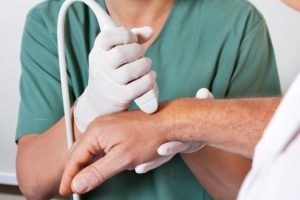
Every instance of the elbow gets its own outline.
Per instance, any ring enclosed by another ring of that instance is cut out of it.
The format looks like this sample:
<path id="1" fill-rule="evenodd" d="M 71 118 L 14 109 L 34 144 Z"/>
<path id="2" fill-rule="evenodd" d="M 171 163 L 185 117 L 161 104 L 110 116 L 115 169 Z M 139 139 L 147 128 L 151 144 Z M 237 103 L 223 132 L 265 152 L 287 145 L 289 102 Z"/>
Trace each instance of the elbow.
<path id="1" fill-rule="evenodd" d="M 39 186 L 33 186 L 29 184 L 23 184 L 23 183 L 19 181 L 19 188 L 22 193 L 25 197 L 26 199 L 31 200 L 40 200 L 51 199 L 52 196 L 41 193 L 38 187 Z"/>
<path id="2" fill-rule="evenodd" d="M 23 195 L 29 200 L 41 200 L 50 199 L 55 195 L 52 195 L 49 191 L 45 191 L 45 188 L 41 187 L 41 186 L 38 181 L 38 180 L 32 178 L 19 172 L 17 172 L 17 176 L 19 188 Z"/>
<path id="3" fill-rule="evenodd" d="M 16 164 L 16 171 L 19 188 L 20 190 L 26 198 L 26 199 L 31 200 L 41 200 L 50 199 L 55 195 L 47 186 L 47 182 L 45 185 L 45 181 L 43 177 L 39 171 L 35 166 L 35 159 L 31 157 L 32 150 L 29 143 L 29 145 L 22 143 L 21 145 L 19 141 L 18 146 Z"/>
<path id="4" fill-rule="evenodd" d="M 23 195 L 29 200 L 41 200 L 50 199 L 55 195 L 50 192 L 52 191 L 47 191 L 47 188 L 43 186 L 38 178 L 29 171 L 25 169 L 27 168 L 21 165 L 17 166 L 17 177 L 19 188 Z"/>

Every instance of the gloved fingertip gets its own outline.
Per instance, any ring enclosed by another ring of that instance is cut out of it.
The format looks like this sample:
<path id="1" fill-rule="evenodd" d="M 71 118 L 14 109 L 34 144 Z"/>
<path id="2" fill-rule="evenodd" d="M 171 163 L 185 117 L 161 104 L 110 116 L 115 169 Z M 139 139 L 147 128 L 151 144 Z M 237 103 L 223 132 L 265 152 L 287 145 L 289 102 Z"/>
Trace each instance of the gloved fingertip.
<path id="1" fill-rule="evenodd" d="M 135 172 L 138 174 L 142 174 L 147 172 L 148 171 L 146 167 L 142 166 L 138 166 L 135 168 Z"/>
<path id="2" fill-rule="evenodd" d="M 152 70 L 151 73 L 152 76 L 154 80 L 156 79 L 157 75 L 157 73 L 156 72 Z"/>
<path id="3" fill-rule="evenodd" d="M 147 63 L 151 68 L 152 63 L 152 59 L 149 57 L 145 57 L 147 61 Z"/>
<path id="4" fill-rule="evenodd" d="M 202 88 L 198 90 L 196 94 L 196 98 L 201 99 L 214 99 L 214 97 L 212 93 L 206 88 Z"/>
<path id="5" fill-rule="evenodd" d="M 210 93 L 208 89 L 206 88 L 202 88 L 198 90 L 196 94 L 196 98 L 203 99 L 207 99 L 209 97 L 209 93 Z"/>
<path id="6" fill-rule="evenodd" d="M 137 35 L 138 39 L 138 43 L 144 43 L 150 39 L 152 37 L 153 33 L 153 29 L 149 26 L 143 26 L 145 27 L 133 28 L 131 30 L 132 32 Z"/>
<path id="7" fill-rule="evenodd" d="M 186 148 L 186 147 L 182 142 L 178 141 L 172 141 L 165 143 L 160 146 L 157 151 L 159 155 L 166 156 L 174 155 L 175 154 L 179 152 L 180 152 Z"/>
<path id="8" fill-rule="evenodd" d="M 157 149 L 157 153 L 162 156 L 167 156 L 171 154 L 169 149 L 162 145 L 163 146 L 161 146 Z"/>
<path id="9" fill-rule="evenodd" d="M 141 35 L 146 38 L 150 38 L 153 34 L 153 29 L 149 26 L 146 26 L 142 27 L 138 28 L 138 29 L 136 33 L 136 34 Z"/>

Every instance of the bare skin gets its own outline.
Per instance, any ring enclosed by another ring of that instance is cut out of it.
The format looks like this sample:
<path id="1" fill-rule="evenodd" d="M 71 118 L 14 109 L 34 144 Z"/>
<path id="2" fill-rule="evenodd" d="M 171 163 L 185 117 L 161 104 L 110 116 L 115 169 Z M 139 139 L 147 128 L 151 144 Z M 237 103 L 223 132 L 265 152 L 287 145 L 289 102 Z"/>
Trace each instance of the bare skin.
<path id="1" fill-rule="evenodd" d="M 190 154 L 180 154 L 185 163 L 188 165 L 192 172 L 198 180 L 214 199 L 219 200 L 217 199 L 225 200 L 236 199 L 239 190 L 242 182 L 250 169 L 251 160 L 219 149 L 207 146 L 197 152 Z"/>
<path id="2" fill-rule="evenodd" d="M 259 118 L 256 122 L 255 129 L 256 127 L 257 132 L 251 130 L 252 127 L 251 122 L 246 128 L 248 133 L 250 130 L 251 136 L 247 134 L 240 135 L 235 138 L 228 139 L 222 134 L 216 137 L 216 135 L 212 135 L 211 144 L 232 152 L 250 157 L 253 155 L 253 151 L 257 141 L 261 136 L 263 130 L 270 118 L 273 112 L 280 102 L 281 98 L 277 98 L 273 99 L 261 99 L 261 101 L 255 102 L 261 104 L 261 109 L 263 117 L 258 114 Z M 214 162 L 214 160 L 207 158 L 203 151 L 212 147 L 207 147 L 202 150 L 191 154 L 181 154 L 181 156 L 190 168 L 193 173 L 208 191 L 216 199 L 236 199 L 236 197 L 225 191 L 230 190 L 228 182 L 224 183 L 220 177 L 224 177 L 227 174 L 234 179 L 240 177 L 235 173 L 230 173 L 230 170 L 221 174 L 218 178 L 212 179 L 209 172 L 212 171 L 225 171 L 219 165 L 211 164 L 211 166 L 219 168 L 220 169 L 204 168 L 202 163 Z M 300 11 L 300 0 L 281 0 L 286 4 L 295 10 Z M 243 168 L 247 171 L 248 166 L 242 165 L 241 164 L 246 162 L 240 162 L 236 160 L 234 161 L 239 163 L 239 168 Z M 211 187 L 208 185 L 218 185 L 224 187 Z M 254 114 L 247 117 L 255 117 L 255 112 Z M 239 172 L 243 173 L 243 170 L 239 170 Z M 234 170 L 234 165 L 233 168 L 226 168 Z M 248 118 L 247 122 L 252 120 Z M 236 186 L 235 191 L 238 187 L 240 186 Z M 231 161 L 227 163 L 230 165 Z M 247 138 L 250 139 L 246 142 Z M 241 125 L 239 128 L 243 128 Z M 228 158 L 224 159 L 228 161 Z M 246 105 L 246 110 L 248 107 Z M 223 143 L 221 142 L 223 139 Z M 229 194 L 228 196 L 225 194 Z"/>
<path id="3" fill-rule="evenodd" d="M 107 0 L 106 2 L 107 8 L 111 17 L 119 24 L 129 29 L 136 27 L 149 26 L 154 30 L 152 38 L 143 44 L 146 49 L 153 43 L 159 34 L 164 24 L 168 17 L 174 2 L 174 0 L 168 0 L 163 2 L 156 0 L 145 0 L 139 1 L 133 0 L 127 1 L 129 0 Z"/>
<path id="4" fill-rule="evenodd" d="M 271 118 L 281 99 L 279 98 L 258 99 L 247 99 L 217 100 L 211 105 L 211 101 L 207 101 L 199 104 L 197 100 L 183 99 L 176 101 L 176 107 L 174 115 L 175 127 L 171 130 L 175 131 L 171 134 L 176 136 L 175 140 L 184 141 L 202 141 L 211 146 L 217 147 L 226 151 L 242 155 L 248 158 L 252 158 L 254 148 L 257 142 L 261 137 L 262 132 Z M 250 125 L 251 123 L 251 128 L 246 128 Z"/>
<path id="5" fill-rule="evenodd" d="M 28 199 L 47 199 L 55 195 L 58 191 L 59 185 L 65 165 L 65 160 L 72 155 L 67 153 L 64 123 L 63 118 L 48 130 L 40 134 L 29 134 L 19 139 L 17 162 L 17 173 L 20 186 L 22 191 Z M 251 162 L 239 156 L 221 151 L 214 148 L 207 148 L 202 151 L 203 160 L 197 160 L 199 169 L 204 176 L 199 176 L 199 180 L 212 195 L 218 197 L 221 191 L 223 196 L 235 196 L 242 181 L 249 167 Z M 149 47 L 159 33 L 169 13 L 173 0 L 168 0 L 164 1 L 158 0 L 138 0 L 140 1 L 132 0 L 106 0 L 109 12 L 117 23 L 129 28 L 146 25 L 151 25 L 154 29 L 154 38 L 144 45 L 145 48 Z M 116 169 L 107 176 L 107 178 L 119 171 L 123 170 L 124 166 L 132 166 L 153 156 L 152 154 L 158 147 L 158 143 L 170 140 L 162 137 L 158 142 L 152 144 L 150 154 L 145 157 L 137 159 L 132 162 L 130 155 L 128 155 L 128 160 L 122 165 L 123 169 Z M 105 118 L 100 118 L 93 123 L 92 130 L 82 139 L 78 139 L 78 143 L 88 140 L 90 135 L 94 136 L 98 126 L 99 130 L 103 125 L 102 121 Z M 63 183 L 65 183 L 66 188 L 61 188 L 61 194 L 71 194 L 71 178 Z M 193 172 L 196 172 L 195 163 L 191 162 L 188 157 L 182 156 Z M 231 159 L 237 165 L 245 166 L 240 171 L 227 162 Z M 96 158 L 103 155 L 103 151 L 99 150 L 94 156 Z M 211 180 L 222 180 L 222 183 L 226 183 L 228 190 L 223 190 L 224 186 L 218 181 Z M 138 113 L 148 119 L 146 114 L 137 111 L 133 113 Z M 140 13 L 141 9 L 147 8 L 146 12 Z M 250 124 L 245 124 L 245 129 L 250 127 Z M 224 160 L 225 154 L 229 160 Z M 124 10 L 129 4 L 130 8 Z M 91 157 L 85 162 L 90 162 Z M 78 136 L 78 130 L 74 131 Z M 237 146 L 242 145 L 238 141 Z M 220 174 L 220 168 L 224 172 Z M 233 175 L 238 178 L 232 179 Z M 106 150 L 108 156 L 110 151 Z M 220 119 L 217 115 L 215 119 Z M 130 112 L 128 115 L 134 115 Z M 239 118 L 236 123 L 240 122 Z M 150 115 L 153 117 L 158 115 Z M 246 146 L 251 146 L 247 143 Z M 220 145 L 221 141 L 217 144 Z"/>
<path id="6" fill-rule="evenodd" d="M 51 128 L 41 134 L 29 134 L 20 138 L 18 141 L 18 146 L 16 163 L 17 167 L 17 177 L 20 188 L 26 198 L 32 200 L 49 199 L 58 193 L 58 189 L 60 184 L 60 180 L 64 169 L 65 161 L 67 157 L 67 146 L 65 128 L 64 117 Z M 76 140 L 79 136 L 79 131 L 75 125 L 74 130 Z"/>
<path id="7" fill-rule="evenodd" d="M 164 142 L 177 140 L 184 141 L 197 141 L 216 146 L 221 145 L 225 150 L 227 146 L 230 151 L 251 157 L 254 147 L 271 117 L 279 102 L 280 98 L 270 98 L 268 99 L 221 100 L 216 101 L 189 99 L 179 99 L 163 104 L 158 112 L 152 115 L 148 115 L 140 111 L 123 112 L 97 118 L 88 129 L 84 136 L 77 141 L 71 153 L 65 169 L 60 189 L 61 195 L 68 195 L 74 192 L 81 194 L 86 192 L 101 184 L 112 176 L 122 171 L 157 157 L 156 149 Z M 218 199 L 234 199 L 242 182 L 250 167 L 250 160 L 240 156 L 222 151 L 211 147 L 207 147 L 195 154 L 188 155 L 183 158 L 199 180 L 210 193 L 214 197 Z M 85 168 L 83 167 L 99 154 L 105 154 L 103 158 Z M 144 154 L 138 153 L 142 147 Z M 108 163 L 117 163 L 113 167 Z M 109 134 L 113 131 L 117 135 Z"/>
<path id="8" fill-rule="evenodd" d="M 298 0 L 282 0 L 283 2 L 292 8 L 298 11 L 300 11 L 300 1 Z"/>
<path id="9" fill-rule="evenodd" d="M 214 122 L 205 120 L 202 124 L 200 118 L 197 123 L 197 116 L 193 118 L 194 124 L 189 127 L 182 126 L 186 131 L 195 135 L 185 135 L 188 137 L 195 137 L 193 140 L 205 141 L 216 148 L 208 146 L 197 152 L 190 154 L 181 154 L 182 158 L 189 167 L 198 180 L 215 199 L 236 199 L 241 183 L 249 171 L 251 161 L 245 157 L 251 158 L 256 144 L 261 137 L 262 133 L 282 98 L 266 98 L 264 99 L 254 99 L 242 101 L 238 100 L 223 100 L 219 105 L 220 107 L 213 111 L 208 113 L 212 114 L 210 119 L 217 117 Z M 208 131 L 207 127 L 202 125 L 212 125 L 212 129 Z M 218 116 L 212 117 L 215 111 L 220 112 Z M 201 132 L 192 128 L 196 124 Z M 217 126 L 215 122 L 221 122 Z M 237 154 L 246 156 L 244 157 L 238 156 Z M 201 139 L 201 135 L 204 137 Z"/>
<path id="10" fill-rule="evenodd" d="M 64 117 L 48 130 L 40 134 L 33 133 L 22 136 L 18 141 L 17 164 L 17 177 L 19 182 L 19 186 L 26 198 L 31 200 L 48 199 L 57 194 L 66 159 L 67 157 L 66 138 L 65 136 Z M 154 41 L 161 29 L 167 17 L 172 4 L 173 4 L 173 0 L 168 0 L 164 1 L 158 0 L 138 0 L 140 1 L 132 0 L 107 0 L 108 11 L 112 14 L 114 20 L 125 27 L 129 28 L 147 25 L 152 25 L 154 32 L 152 40 L 142 45 L 146 48 Z M 78 130 L 75 126 L 75 135 L 80 135 Z M 144 10 L 148 12 L 141 13 L 140 10 Z M 115 13 L 122 13 L 119 15 L 113 14 Z M 140 19 L 140 21 L 136 21 L 133 19 Z M 166 8 L 162 12 L 161 8 Z M 128 10 L 123 9 L 128 7 Z M 124 16 L 128 16 L 125 19 Z"/>

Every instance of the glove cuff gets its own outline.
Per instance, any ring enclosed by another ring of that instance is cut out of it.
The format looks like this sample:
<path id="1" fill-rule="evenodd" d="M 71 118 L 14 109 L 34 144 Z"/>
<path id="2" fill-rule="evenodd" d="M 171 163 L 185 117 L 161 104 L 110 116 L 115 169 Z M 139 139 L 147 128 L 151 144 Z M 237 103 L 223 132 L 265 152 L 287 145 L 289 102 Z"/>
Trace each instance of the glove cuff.
<path id="1" fill-rule="evenodd" d="M 92 105 L 94 105 L 91 98 L 88 96 L 90 96 L 88 90 L 86 89 L 83 94 L 79 97 L 74 106 L 74 120 L 77 127 L 80 131 L 82 133 L 84 133 L 87 127 L 97 116 L 96 111 L 95 113 L 96 109 L 95 107 L 93 110 Z"/>

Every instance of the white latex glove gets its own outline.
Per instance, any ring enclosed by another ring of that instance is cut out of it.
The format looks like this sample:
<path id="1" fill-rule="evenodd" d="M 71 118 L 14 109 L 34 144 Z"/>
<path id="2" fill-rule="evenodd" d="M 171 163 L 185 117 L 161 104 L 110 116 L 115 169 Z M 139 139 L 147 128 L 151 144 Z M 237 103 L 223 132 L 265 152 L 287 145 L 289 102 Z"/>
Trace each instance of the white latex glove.
<path id="1" fill-rule="evenodd" d="M 167 162 L 174 156 L 178 153 L 190 153 L 195 152 L 199 150 L 205 146 L 205 144 L 197 142 L 188 142 L 173 141 L 162 144 L 157 151 L 160 156 L 160 157 L 146 163 L 141 164 L 136 167 L 135 170 L 138 174 L 145 173 L 153 169 L 158 167 L 163 164 Z M 199 89 L 196 95 L 197 100 L 198 99 L 214 99 L 213 95 L 211 94 L 209 90 L 205 88 L 200 88 L 202 89 Z"/>
<path id="2" fill-rule="evenodd" d="M 118 27 L 102 31 L 96 38 L 94 46 L 89 55 L 89 78 L 88 85 L 83 93 L 79 98 L 76 103 L 74 111 L 75 122 L 77 126 L 82 133 L 86 130 L 87 126 L 98 116 L 126 110 L 129 106 L 131 101 L 144 94 L 155 87 L 155 82 L 156 76 L 155 72 L 150 71 L 151 65 L 151 58 L 144 57 L 145 49 L 138 43 L 138 37 L 142 37 L 145 41 L 151 37 L 153 30 L 149 27 L 135 28 L 130 31 L 122 27 Z"/>

